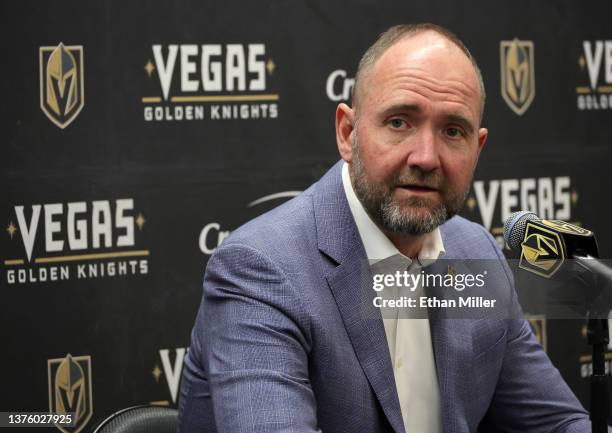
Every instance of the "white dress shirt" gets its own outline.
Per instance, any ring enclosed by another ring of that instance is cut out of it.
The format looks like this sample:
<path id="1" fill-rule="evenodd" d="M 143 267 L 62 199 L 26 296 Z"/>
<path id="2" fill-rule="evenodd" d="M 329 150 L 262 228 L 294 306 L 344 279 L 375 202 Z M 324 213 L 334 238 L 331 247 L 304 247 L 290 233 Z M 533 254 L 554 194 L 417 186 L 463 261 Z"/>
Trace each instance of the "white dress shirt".
<path id="1" fill-rule="evenodd" d="M 391 310 L 387 308 L 383 314 L 383 321 L 390 354 L 401 411 L 406 433 L 442 433 L 439 386 L 436 371 L 430 328 L 428 319 L 410 319 L 408 309 L 395 308 Z M 432 263 L 445 253 L 439 228 L 425 235 L 423 246 L 414 261 L 401 253 L 372 220 L 357 197 L 353 189 L 347 163 L 342 167 L 342 180 L 345 193 L 368 259 L 372 263 L 399 255 L 405 267 L 401 270 L 419 273 L 422 267 Z M 416 293 L 422 293 L 421 286 Z"/>

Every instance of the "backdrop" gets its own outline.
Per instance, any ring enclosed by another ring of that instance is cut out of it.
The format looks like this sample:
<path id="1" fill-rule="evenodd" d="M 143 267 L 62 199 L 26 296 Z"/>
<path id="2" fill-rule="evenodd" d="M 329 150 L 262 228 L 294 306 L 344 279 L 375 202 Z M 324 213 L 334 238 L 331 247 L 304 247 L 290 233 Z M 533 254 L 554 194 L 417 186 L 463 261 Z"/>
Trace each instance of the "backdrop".
<path id="1" fill-rule="evenodd" d="M 212 252 L 233 229 L 307 188 L 337 160 L 333 121 L 336 104 L 349 98 L 358 57 L 382 30 L 395 23 L 432 21 L 454 30 L 472 51 L 483 72 L 487 96 L 484 124 L 491 131 L 463 215 L 486 226 L 499 240 L 504 218 L 515 210 L 532 209 L 542 216 L 580 223 L 596 232 L 602 258 L 612 253 L 610 214 L 612 114 L 612 2 L 558 0 L 509 2 L 433 0 L 426 2 L 380 0 L 196 1 L 3 2 L 0 11 L 4 58 L 0 82 L 2 101 L 0 105 L 2 191 L 0 195 L 1 323 L 3 379 L 0 394 L 0 411 L 77 410 L 77 424 L 64 432 L 87 431 L 100 419 L 121 408 L 146 403 L 175 406 L 180 376 L 200 298 L 202 274 Z M 555 365 L 587 406 L 590 354 L 581 321 L 548 320 L 533 316 L 533 326 Z"/>

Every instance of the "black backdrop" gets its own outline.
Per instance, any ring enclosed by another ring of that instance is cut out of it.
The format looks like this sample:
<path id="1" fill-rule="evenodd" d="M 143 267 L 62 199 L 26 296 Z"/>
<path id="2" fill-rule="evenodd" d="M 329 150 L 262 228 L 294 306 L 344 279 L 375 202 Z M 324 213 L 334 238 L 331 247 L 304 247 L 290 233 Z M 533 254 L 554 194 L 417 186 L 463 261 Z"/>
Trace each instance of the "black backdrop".
<path id="1" fill-rule="evenodd" d="M 486 225 L 498 239 L 505 215 L 529 207 L 546 216 L 582 223 L 597 232 L 602 258 L 612 255 L 609 194 L 611 179 L 612 31 L 609 24 L 612 6 L 609 2 L 539 1 L 487 2 L 356 0 L 262 1 L 208 0 L 172 2 L 120 1 L 4 2 L 0 7 L 4 59 L 0 77 L 2 142 L 1 234 L 2 348 L 3 382 L 0 393 L 0 410 L 43 411 L 56 404 L 57 369 L 68 354 L 73 356 L 89 400 L 74 431 L 91 428 L 96 421 L 120 408 L 145 403 L 174 406 L 182 362 L 201 295 L 201 279 L 209 254 L 228 232 L 309 186 L 338 159 L 333 130 L 335 104 L 347 98 L 358 57 L 383 29 L 396 23 L 430 21 L 449 27 L 462 38 L 480 63 L 488 96 L 484 124 L 491 132 L 463 215 Z M 588 406 L 588 351 L 581 322 L 539 319 L 532 321 L 550 356 L 582 401 Z M 508 46 L 520 52 L 525 82 L 504 94 L 501 77 L 510 76 Z M 50 93 L 64 97 L 53 111 L 47 97 Z M 58 75 L 66 85 L 65 93 L 58 93 Z"/>

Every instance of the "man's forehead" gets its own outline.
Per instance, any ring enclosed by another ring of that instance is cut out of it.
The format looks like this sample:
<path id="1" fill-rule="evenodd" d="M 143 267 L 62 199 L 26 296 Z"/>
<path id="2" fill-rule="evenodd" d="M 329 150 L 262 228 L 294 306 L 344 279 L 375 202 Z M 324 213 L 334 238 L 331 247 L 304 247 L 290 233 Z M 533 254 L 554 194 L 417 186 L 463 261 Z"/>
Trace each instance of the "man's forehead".
<path id="1" fill-rule="evenodd" d="M 365 75 L 366 87 L 364 94 L 371 93 L 372 98 L 379 96 L 377 91 L 390 86 L 402 84 L 402 77 L 414 77 L 426 78 L 432 86 L 453 86 L 462 97 L 468 100 L 472 99 L 476 104 L 474 108 L 478 113 L 480 102 L 479 98 L 480 90 L 478 77 L 472 63 L 461 49 L 445 37 L 433 31 L 426 31 L 417 34 L 407 35 L 388 48 Z"/>
<path id="2" fill-rule="evenodd" d="M 460 48 L 443 36 L 433 31 L 426 31 L 421 33 L 405 36 L 387 49 L 374 64 L 370 72 L 374 76 L 384 76 L 388 73 L 393 73 L 396 69 L 417 67 L 418 68 L 436 68 L 435 71 L 439 76 L 460 77 L 465 83 L 477 91 L 477 75 L 471 62 Z"/>
<path id="3" fill-rule="evenodd" d="M 441 49 L 452 50 L 459 49 L 455 44 L 442 35 L 432 30 L 422 31 L 422 32 L 404 35 L 385 51 L 381 57 L 381 59 L 390 53 L 395 54 L 401 53 L 406 56 L 416 59 L 424 56 Z"/>

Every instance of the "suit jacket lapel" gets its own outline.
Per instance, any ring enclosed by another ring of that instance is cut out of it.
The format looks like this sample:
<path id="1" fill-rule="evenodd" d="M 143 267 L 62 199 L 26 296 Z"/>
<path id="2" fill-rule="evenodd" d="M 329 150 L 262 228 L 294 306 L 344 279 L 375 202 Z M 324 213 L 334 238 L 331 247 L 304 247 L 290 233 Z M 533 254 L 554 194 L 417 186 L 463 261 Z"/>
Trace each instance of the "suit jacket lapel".
<path id="1" fill-rule="evenodd" d="M 372 282 L 369 271 L 364 260 L 346 261 L 327 277 L 328 282 L 335 299 L 346 329 L 360 364 L 373 390 L 377 397 L 386 416 L 396 433 L 404 433 L 404 428 L 386 336 L 380 310 L 372 304 L 372 297 L 366 295 L 365 287 Z"/>
<path id="2" fill-rule="evenodd" d="M 371 287 L 372 281 L 365 251 L 343 190 L 341 175 L 341 162 L 333 167 L 319 182 L 313 200 L 317 231 L 317 240 L 320 251 L 339 264 L 326 278 L 333 294 L 358 360 L 390 424 L 397 433 L 405 433 L 383 322 L 380 311 L 372 304 Z"/>
<path id="3" fill-rule="evenodd" d="M 469 375 L 472 362 L 472 320 L 444 317 L 444 309 L 429 310 L 429 318 L 438 380 L 440 389 L 442 424 L 446 431 L 469 431 L 465 404 L 469 404 L 470 396 L 468 390 L 475 385 L 465 378 Z M 461 260 L 456 257 L 451 244 L 447 242 L 443 225 L 442 234 L 446 252 L 444 258 L 425 269 L 427 273 L 446 275 L 449 264 L 458 267 L 462 266 Z M 446 291 L 455 289 L 449 288 L 429 288 L 426 292 L 428 296 L 435 296 L 440 299 L 444 299 Z"/>

